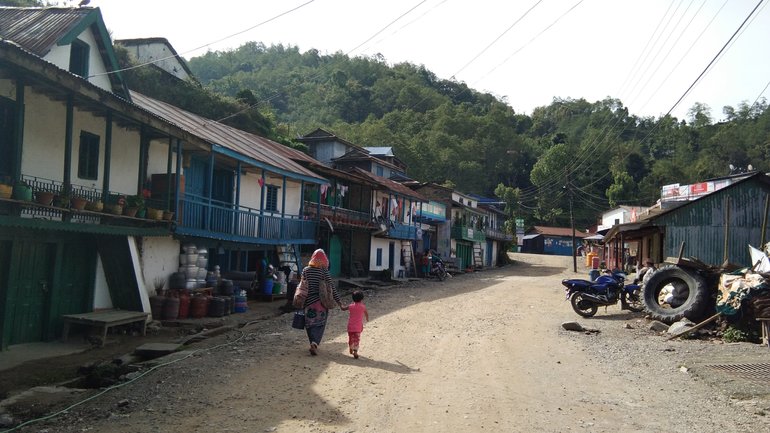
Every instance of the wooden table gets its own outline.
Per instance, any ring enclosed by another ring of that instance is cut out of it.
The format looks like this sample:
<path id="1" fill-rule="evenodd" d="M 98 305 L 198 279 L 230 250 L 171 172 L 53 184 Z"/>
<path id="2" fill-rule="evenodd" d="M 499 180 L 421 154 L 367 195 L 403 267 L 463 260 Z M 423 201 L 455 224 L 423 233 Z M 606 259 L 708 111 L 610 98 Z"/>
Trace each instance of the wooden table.
<path id="1" fill-rule="evenodd" d="M 113 310 L 108 310 L 96 312 L 62 315 L 64 324 L 63 331 L 62 340 L 67 341 L 71 323 L 100 328 L 101 334 L 101 345 L 103 346 L 105 342 L 108 329 L 115 326 L 133 323 L 140 323 L 142 335 L 146 335 L 146 324 L 149 313 L 135 311 Z"/>

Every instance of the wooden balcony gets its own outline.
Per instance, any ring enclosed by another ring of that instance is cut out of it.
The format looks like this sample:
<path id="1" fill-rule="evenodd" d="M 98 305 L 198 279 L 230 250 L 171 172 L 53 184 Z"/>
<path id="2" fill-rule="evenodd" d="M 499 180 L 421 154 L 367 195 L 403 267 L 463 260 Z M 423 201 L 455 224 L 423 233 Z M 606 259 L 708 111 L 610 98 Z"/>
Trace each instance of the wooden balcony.
<path id="1" fill-rule="evenodd" d="M 474 242 L 482 242 L 486 240 L 485 234 L 483 230 L 478 230 L 470 226 L 456 225 L 451 226 L 451 238 L 458 240 L 464 240 Z"/>
<path id="2" fill-rule="evenodd" d="M 369 213 L 363 212 L 336 207 L 315 203 L 305 200 L 303 210 L 304 216 L 312 220 L 317 220 L 319 217 L 318 213 L 320 207 L 320 217 L 327 219 L 334 227 L 338 226 L 353 229 L 358 229 L 371 230 L 377 227 L 373 222 Z"/>
<path id="3" fill-rule="evenodd" d="M 233 241 L 277 245 L 282 244 L 312 244 L 316 242 L 316 234 L 317 222 L 299 215 L 281 215 L 275 212 L 261 212 L 257 209 L 211 200 L 186 193 L 180 200 L 178 222 L 176 232 L 180 234 Z"/>
<path id="4" fill-rule="evenodd" d="M 508 234 L 499 229 L 495 229 L 487 228 L 485 231 L 486 238 L 501 241 L 513 241 L 513 234 Z"/>

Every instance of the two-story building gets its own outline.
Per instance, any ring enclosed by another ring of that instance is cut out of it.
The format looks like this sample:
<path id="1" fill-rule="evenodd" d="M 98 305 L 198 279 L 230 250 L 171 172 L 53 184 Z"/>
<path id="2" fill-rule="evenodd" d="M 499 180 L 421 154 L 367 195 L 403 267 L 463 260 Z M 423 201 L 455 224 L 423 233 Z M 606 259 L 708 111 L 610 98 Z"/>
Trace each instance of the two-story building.
<path id="1" fill-rule="evenodd" d="M 58 338 L 62 315 L 109 308 L 150 312 L 149 297 L 155 278 L 165 278 L 179 269 L 180 244 L 194 244 L 210 250 L 209 268 L 218 263 L 223 270 L 247 267 L 256 251 L 316 242 L 316 221 L 303 218 L 304 186 L 328 184 L 327 180 L 278 153 L 281 144 L 237 130 L 128 90 L 122 81 L 108 32 L 98 8 L 75 8 L 0 8 L 0 114 L 3 126 L 0 136 L 0 181 L 12 186 L 12 196 L 0 195 L 0 346 Z M 146 214 L 129 212 L 123 207 L 146 208 Z"/>

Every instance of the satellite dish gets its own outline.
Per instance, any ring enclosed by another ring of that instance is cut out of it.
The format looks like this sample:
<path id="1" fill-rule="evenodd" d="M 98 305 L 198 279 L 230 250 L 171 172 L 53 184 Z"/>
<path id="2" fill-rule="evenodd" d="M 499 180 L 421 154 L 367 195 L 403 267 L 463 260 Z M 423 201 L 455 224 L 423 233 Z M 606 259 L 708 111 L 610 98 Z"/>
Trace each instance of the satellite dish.
<path id="1" fill-rule="evenodd" d="M 754 171 L 753 165 L 749 164 L 747 167 L 748 171 Z"/>
<path id="2" fill-rule="evenodd" d="M 736 167 L 732 164 L 729 164 L 729 166 L 730 170 L 734 170 L 735 168 Z"/>

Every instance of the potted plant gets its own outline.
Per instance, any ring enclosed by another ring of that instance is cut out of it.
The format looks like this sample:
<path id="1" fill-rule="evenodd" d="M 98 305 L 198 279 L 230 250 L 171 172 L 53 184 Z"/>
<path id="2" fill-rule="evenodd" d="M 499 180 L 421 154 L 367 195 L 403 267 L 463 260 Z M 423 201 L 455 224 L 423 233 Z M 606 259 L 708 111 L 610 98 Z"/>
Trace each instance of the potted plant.
<path id="1" fill-rule="evenodd" d="M 133 217 L 137 216 L 140 210 L 144 210 L 145 206 L 144 197 L 140 195 L 131 195 L 126 198 L 126 206 L 123 213 L 127 216 Z"/>
<path id="2" fill-rule="evenodd" d="M 115 215 L 122 215 L 126 200 L 124 196 L 117 194 L 111 194 L 107 203 L 104 208 L 105 212 Z"/>
<path id="3" fill-rule="evenodd" d="M 100 200 L 92 200 L 94 201 L 89 201 L 86 205 L 85 209 L 90 211 L 97 212 L 102 212 L 104 208 L 104 203 Z"/>
<path id="4" fill-rule="evenodd" d="M 70 204 L 71 198 L 69 194 L 65 192 L 63 192 L 60 194 L 55 196 L 54 199 L 54 206 L 62 208 L 69 208 Z"/>
<path id="5" fill-rule="evenodd" d="M 13 191 L 13 185 L 10 176 L 0 176 L 0 199 L 11 199 Z"/>
<path id="6" fill-rule="evenodd" d="M 84 210 L 88 202 L 89 201 L 85 198 L 79 195 L 73 195 L 71 201 L 71 205 L 72 209 L 79 210 Z"/>
<path id="7" fill-rule="evenodd" d="M 39 204 L 47 206 L 51 206 L 55 196 L 53 192 L 47 191 L 42 189 L 34 191 L 35 201 Z"/>
<path id="8" fill-rule="evenodd" d="M 19 180 L 14 184 L 13 189 L 12 195 L 13 199 L 27 201 L 32 201 L 32 189 L 24 180 Z"/>

